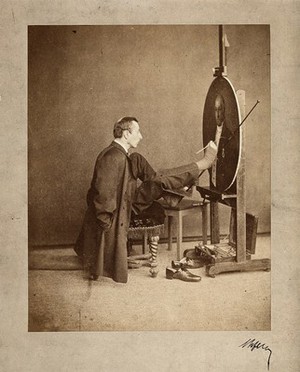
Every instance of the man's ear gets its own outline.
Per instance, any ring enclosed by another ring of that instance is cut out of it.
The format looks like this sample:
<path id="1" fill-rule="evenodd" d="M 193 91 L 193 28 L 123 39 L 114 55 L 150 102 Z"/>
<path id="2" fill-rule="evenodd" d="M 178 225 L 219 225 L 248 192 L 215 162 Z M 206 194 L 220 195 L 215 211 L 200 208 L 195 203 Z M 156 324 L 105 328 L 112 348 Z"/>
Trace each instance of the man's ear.
<path id="1" fill-rule="evenodd" d="M 129 134 L 129 130 L 125 129 L 127 130 L 123 130 L 123 135 L 124 139 L 126 139 L 127 141 Z"/>

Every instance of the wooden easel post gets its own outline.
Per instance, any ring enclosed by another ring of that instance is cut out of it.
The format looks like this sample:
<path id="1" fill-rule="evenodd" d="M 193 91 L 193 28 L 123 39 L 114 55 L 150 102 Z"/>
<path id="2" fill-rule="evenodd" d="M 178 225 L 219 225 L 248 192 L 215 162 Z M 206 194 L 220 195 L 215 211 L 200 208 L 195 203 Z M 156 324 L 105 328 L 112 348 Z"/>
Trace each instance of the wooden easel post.
<path id="1" fill-rule="evenodd" d="M 245 127 L 241 126 L 239 130 L 241 148 L 240 149 L 240 162 L 237 175 L 237 197 L 236 202 L 237 238 L 236 247 L 237 245 L 236 258 L 236 262 L 242 262 L 246 260 L 246 190 L 245 175 L 246 171 L 245 160 Z M 236 93 L 239 105 L 241 117 L 241 120 L 243 120 L 245 116 L 245 91 L 239 89 Z"/>
<path id="2" fill-rule="evenodd" d="M 219 207 L 217 201 L 211 201 L 210 204 L 210 240 L 211 244 L 218 244 L 220 241 L 220 236 L 219 213 Z M 219 67 L 214 70 L 216 70 L 214 76 L 222 76 L 226 70 L 225 61 L 226 57 L 225 48 L 224 33 L 224 29 L 223 25 L 219 25 Z"/>
<path id="3" fill-rule="evenodd" d="M 219 61 L 220 73 L 225 72 L 226 67 L 225 56 L 225 51 L 224 32 L 224 27 L 223 25 L 219 25 Z"/>

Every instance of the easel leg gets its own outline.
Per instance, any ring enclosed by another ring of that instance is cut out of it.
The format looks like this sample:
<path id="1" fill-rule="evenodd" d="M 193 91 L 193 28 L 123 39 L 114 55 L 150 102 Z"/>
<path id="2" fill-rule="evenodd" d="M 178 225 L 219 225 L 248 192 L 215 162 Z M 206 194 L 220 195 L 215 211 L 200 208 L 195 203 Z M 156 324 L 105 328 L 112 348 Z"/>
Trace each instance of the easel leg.
<path id="1" fill-rule="evenodd" d="M 242 262 L 224 262 L 216 263 L 213 265 L 209 265 L 206 267 L 206 271 L 208 275 L 208 276 L 215 277 L 215 275 L 219 274 L 223 272 L 247 271 L 256 271 L 261 270 L 270 271 L 271 267 L 271 263 L 270 259 L 253 259 Z"/>
<path id="2" fill-rule="evenodd" d="M 147 230 L 144 231 L 143 242 L 142 251 L 144 255 L 146 253 L 146 249 L 148 241 L 148 235 Z"/>

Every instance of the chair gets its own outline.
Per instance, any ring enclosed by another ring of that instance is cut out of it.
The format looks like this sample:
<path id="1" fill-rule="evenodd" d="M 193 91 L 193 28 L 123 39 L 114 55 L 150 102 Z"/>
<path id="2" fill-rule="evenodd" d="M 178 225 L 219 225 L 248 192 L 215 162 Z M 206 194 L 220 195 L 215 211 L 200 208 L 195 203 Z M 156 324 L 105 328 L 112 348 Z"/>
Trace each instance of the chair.
<path id="1" fill-rule="evenodd" d="M 182 199 L 178 205 L 174 207 L 169 206 L 165 201 L 158 201 L 164 209 L 166 215 L 168 219 L 168 250 L 172 250 L 172 241 L 173 239 L 172 230 L 174 219 L 176 219 L 177 223 L 177 231 L 176 235 L 177 239 L 177 259 L 180 260 L 181 259 L 182 241 L 183 236 L 182 232 L 183 228 L 183 217 L 190 215 L 196 214 L 201 212 L 202 218 L 202 233 L 203 243 L 207 245 L 208 213 L 208 203 L 204 201 L 186 199 Z"/>

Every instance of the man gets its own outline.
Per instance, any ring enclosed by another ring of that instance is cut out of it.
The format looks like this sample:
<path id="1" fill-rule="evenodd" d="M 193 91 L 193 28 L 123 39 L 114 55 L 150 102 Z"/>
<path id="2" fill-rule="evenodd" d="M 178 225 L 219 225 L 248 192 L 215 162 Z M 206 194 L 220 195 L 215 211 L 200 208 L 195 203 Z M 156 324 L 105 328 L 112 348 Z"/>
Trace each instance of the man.
<path id="1" fill-rule="evenodd" d="M 222 95 L 218 94 L 215 99 L 214 108 L 216 127 L 215 137 L 211 138 L 217 146 L 218 150 L 217 157 L 210 171 L 210 177 L 212 185 L 220 191 L 224 191 L 226 190 L 234 192 L 235 190 L 235 185 L 234 180 L 237 167 L 239 150 L 238 145 L 238 134 L 234 135 L 230 130 L 226 124 L 225 113 L 225 102 Z"/>
<path id="2" fill-rule="evenodd" d="M 110 277 L 117 282 L 126 283 L 128 278 L 127 255 L 127 235 L 132 208 L 136 214 L 148 209 L 154 201 L 164 196 L 168 199 L 169 189 L 177 189 L 191 185 L 199 175 L 201 170 L 206 169 L 210 167 L 216 155 L 217 149 L 212 145 L 199 162 L 170 170 L 168 175 L 161 173 L 156 173 L 143 156 L 137 153 L 128 154 L 129 148 L 136 148 L 142 138 L 138 121 L 135 117 L 123 117 L 114 126 L 114 141 L 100 153 L 96 161 L 93 176 L 87 198 L 88 207 L 85 216 L 82 228 L 75 246 L 75 251 L 83 260 L 84 267 L 90 274 L 91 279 L 97 279 L 97 261 L 101 239 L 105 236 L 104 263 L 104 275 Z M 137 179 L 143 182 L 137 191 Z"/>

